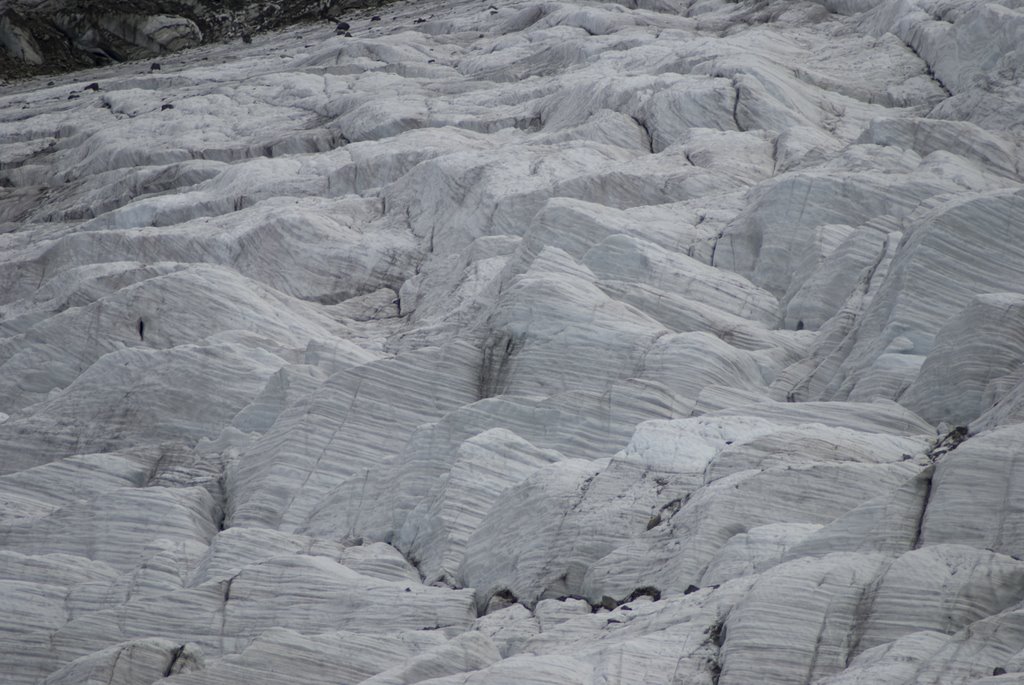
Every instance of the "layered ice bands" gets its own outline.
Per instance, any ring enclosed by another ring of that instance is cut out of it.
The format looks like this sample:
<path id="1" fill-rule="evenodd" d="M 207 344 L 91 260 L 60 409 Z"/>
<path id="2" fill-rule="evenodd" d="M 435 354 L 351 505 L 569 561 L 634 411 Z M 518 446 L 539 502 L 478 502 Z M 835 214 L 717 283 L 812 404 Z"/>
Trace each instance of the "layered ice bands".
<path id="1" fill-rule="evenodd" d="M 0 94 L 0 680 L 9 685 L 414 685 L 890 685 L 1024 682 L 1024 96 L 1024 7 L 1011 0 L 639 0 L 635 3 L 424 1 L 347 12 L 348 34 L 328 21 L 167 54 L 156 71 L 147 61 L 5 85 Z"/>

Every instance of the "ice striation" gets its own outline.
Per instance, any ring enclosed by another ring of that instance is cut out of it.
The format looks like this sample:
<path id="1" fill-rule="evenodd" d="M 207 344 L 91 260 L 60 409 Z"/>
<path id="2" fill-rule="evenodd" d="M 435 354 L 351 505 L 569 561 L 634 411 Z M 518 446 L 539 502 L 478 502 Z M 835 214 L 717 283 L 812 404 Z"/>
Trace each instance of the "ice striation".
<path id="1" fill-rule="evenodd" d="M 141 61 L 4 85 L 0 108 L 0 680 L 11 685 L 276 684 L 878 685 L 1015 683 L 1024 678 L 1024 452 L 1024 203 L 1022 130 L 1024 9 L 1009 0 L 698 0 L 469 2 L 424 0 L 364 9 L 335 2 L 291 8 L 349 23 L 309 23 L 202 46 L 183 18 L 104 20 L 109 35 L 162 56 L 159 69 Z M 44 52 L 22 15 L 0 19 L 6 57 L 36 64 Z"/>

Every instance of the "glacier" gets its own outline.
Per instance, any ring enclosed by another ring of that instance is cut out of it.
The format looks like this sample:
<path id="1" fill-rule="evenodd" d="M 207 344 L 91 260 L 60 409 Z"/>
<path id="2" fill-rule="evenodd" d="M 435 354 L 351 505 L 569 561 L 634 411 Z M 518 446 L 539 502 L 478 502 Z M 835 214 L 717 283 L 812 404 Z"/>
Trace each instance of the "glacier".
<path id="1" fill-rule="evenodd" d="M 0 681 L 12 685 L 506 684 L 567 685 L 890 685 L 1024 682 L 1024 4 L 1016 0 L 401 0 L 343 12 L 350 36 L 327 20 L 196 45 L 147 60 L 5 82 L 0 95 Z"/>

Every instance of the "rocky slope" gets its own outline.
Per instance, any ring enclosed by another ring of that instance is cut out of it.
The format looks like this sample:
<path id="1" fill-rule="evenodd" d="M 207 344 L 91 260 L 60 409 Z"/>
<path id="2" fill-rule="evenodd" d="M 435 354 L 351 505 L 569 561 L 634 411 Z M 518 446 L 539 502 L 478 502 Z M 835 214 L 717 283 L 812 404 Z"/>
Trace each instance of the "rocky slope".
<path id="1" fill-rule="evenodd" d="M 352 15 L 350 38 L 321 23 L 168 55 L 158 72 L 136 62 L 8 86 L 0 97 L 0 670 L 12 684 L 473 684 L 1024 683 L 1024 327 L 1024 189 L 1020 172 L 1024 9 L 1012 0 L 644 0 L 622 3 L 418 2 Z"/>
<path id="2" fill-rule="evenodd" d="M 233 39 L 251 40 L 253 34 L 302 22 L 338 19 L 354 9 L 376 6 L 390 0 L 219 0 L 133 0 L 128 3 L 117 0 L 0 0 L 0 79 L 54 73 L 162 55 L 198 45 Z"/>

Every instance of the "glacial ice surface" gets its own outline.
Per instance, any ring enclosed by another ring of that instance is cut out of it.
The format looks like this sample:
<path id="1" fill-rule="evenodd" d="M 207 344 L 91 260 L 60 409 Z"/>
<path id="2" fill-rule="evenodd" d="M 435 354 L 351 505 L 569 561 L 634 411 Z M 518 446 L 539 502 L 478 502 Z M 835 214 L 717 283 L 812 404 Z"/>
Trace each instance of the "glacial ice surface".
<path id="1" fill-rule="evenodd" d="M 351 13 L 349 38 L 324 22 L 166 55 L 158 72 L 139 62 L 7 85 L 0 95 L 0 675 L 10 685 L 470 684 L 885 685 L 1024 682 L 1024 119 L 1024 6 L 1009 0 L 518 0 L 498 3 L 422 0 Z"/>

